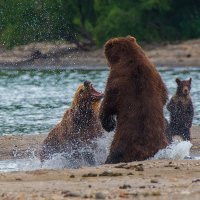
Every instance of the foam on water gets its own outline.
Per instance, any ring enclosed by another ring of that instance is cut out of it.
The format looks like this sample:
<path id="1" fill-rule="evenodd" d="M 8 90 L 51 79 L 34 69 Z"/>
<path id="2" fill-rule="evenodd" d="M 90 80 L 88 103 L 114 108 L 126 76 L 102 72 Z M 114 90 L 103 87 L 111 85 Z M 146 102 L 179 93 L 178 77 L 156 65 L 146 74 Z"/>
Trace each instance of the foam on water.
<path id="1" fill-rule="evenodd" d="M 36 150 L 32 150 L 30 154 L 30 158 L 28 159 L 17 159 L 0 161 L 0 172 L 21 171 L 27 171 L 39 169 L 53 169 L 74 168 L 79 168 L 85 166 L 90 166 L 90 164 L 85 161 L 82 157 L 79 157 L 79 159 L 74 158 L 74 151 L 65 153 L 54 154 L 50 160 L 47 160 L 42 163 L 40 161 L 35 155 L 34 152 Z M 97 139 L 93 142 L 98 145 L 95 151 L 96 152 L 92 152 L 94 156 L 96 166 L 104 163 L 108 155 L 109 151 L 109 147 L 111 143 L 114 133 L 112 132 L 110 133 L 105 133 L 102 137 Z M 79 150 L 80 156 L 85 150 L 89 151 L 89 149 L 87 149 L 83 148 Z"/>
<path id="2" fill-rule="evenodd" d="M 192 146 L 191 142 L 189 141 L 177 141 L 179 140 L 175 141 L 171 144 L 169 145 L 164 149 L 159 150 L 154 156 L 152 159 L 167 159 L 180 160 L 190 156 L 190 150 Z"/>
<path id="3" fill-rule="evenodd" d="M 30 158 L 28 159 L 17 159 L 0 161 L 0 172 L 21 171 L 29 171 L 39 169 L 54 169 L 73 168 L 77 168 L 85 166 L 90 166 L 90 164 L 85 161 L 81 155 L 78 159 L 74 158 L 74 152 L 55 154 L 53 156 L 50 160 L 47 160 L 42 164 L 39 159 L 35 156 L 34 151 L 36 150 L 32 150 L 32 153 L 29 152 Z M 164 149 L 158 151 L 152 159 L 170 159 L 177 160 L 184 159 L 190 156 L 190 150 L 192 146 L 191 142 L 187 141 L 175 141 Z M 108 155 L 110 146 L 114 133 L 105 133 L 102 137 L 97 139 L 98 140 L 93 141 L 97 146 L 96 151 L 92 152 L 94 156 L 96 166 L 100 165 L 104 163 Z M 79 150 L 80 155 L 85 152 L 85 147 Z M 194 157 L 191 159 L 199 160 L 200 157 Z"/>

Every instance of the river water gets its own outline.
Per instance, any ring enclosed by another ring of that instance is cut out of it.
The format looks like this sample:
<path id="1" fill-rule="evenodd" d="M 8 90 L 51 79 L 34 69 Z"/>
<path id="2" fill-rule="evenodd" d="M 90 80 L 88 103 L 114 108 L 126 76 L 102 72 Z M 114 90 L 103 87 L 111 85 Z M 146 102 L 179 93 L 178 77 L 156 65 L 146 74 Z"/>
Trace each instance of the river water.
<path id="1" fill-rule="evenodd" d="M 0 135 L 9 134 L 24 134 L 47 133 L 59 120 L 62 116 L 64 112 L 70 105 L 75 91 L 79 84 L 86 80 L 90 80 L 97 90 L 104 91 L 106 81 L 108 74 L 108 70 L 32 70 L 0 70 Z M 186 79 L 193 78 L 192 83 L 192 88 L 191 93 L 193 101 L 195 112 L 193 123 L 195 125 L 200 124 L 200 69 L 196 68 L 159 68 L 159 70 L 163 79 L 166 84 L 169 91 L 169 97 L 172 96 L 176 89 L 176 85 L 175 78 Z M 166 117 L 168 117 L 168 112 L 165 111 Z"/>
<path id="2" fill-rule="evenodd" d="M 9 135 L 47 133 L 61 118 L 64 112 L 70 105 L 75 91 L 79 84 L 86 80 L 90 80 L 97 90 L 105 91 L 104 90 L 108 74 L 108 70 L 25 70 L 0 70 L 0 135 Z M 169 91 L 169 98 L 173 95 L 176 90 L 175 78 L 186 79 L 192 78 L 192 87 L 191 94 L 194 106 L 195 113 L 193 122 L 194 126 L 200 124 L 200 68 L 159 68 L 159 71 Z M 63 161 L 62 155 L 59 155 L 52 160 L 48 161 L 43 167 L 37 157 L 23 160 L 10 160 L 0 161 L 0 171 L 30 170 L 44 168 L 56 168 L 71 167 L 69 162 L 65 160 Z M 153 159 L 182 159 L 186 156 L 189 156 L 191 146 L 191 142 L 184 142 L 168 147 L 166 150 L 158 152 Z M 98 164 L 102 164 L 105 160 L 108 153 L 108 147 L 112 139 L 112 134 L 107 136 L 107 133 L 105 138 L 100 138 L 98 152 L 96 152 L 95 158 Z M 168 119 L 168 113 L 165 108 L 165 115 Z"/>

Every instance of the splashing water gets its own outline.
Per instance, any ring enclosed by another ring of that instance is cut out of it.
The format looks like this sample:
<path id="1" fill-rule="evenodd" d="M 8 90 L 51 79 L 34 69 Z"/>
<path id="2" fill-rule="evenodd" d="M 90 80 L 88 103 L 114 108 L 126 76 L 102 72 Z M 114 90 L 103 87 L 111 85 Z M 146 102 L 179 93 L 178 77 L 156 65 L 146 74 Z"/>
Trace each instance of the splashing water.
<path id="1" fill-rule="evenodd" d="M 179 141 L 177 140 L 172 143 L 173 144 L 168 145 L 165 149 L 162 149 L 157 152 L 152 159 L 167 159 L 180 160 L 190 156 L 190 150 L 192 146 L 191 142 L 189 141 Z"/>
<path id="2" fill-rule="evenodd" d="M 54 154 L 50 160 L 47 160 L 42 163 L 40 161 L 35 155 L 35 150 L 33 149 L 29 149 L 28 152 L 31 158 L 27 159 L 20 159 L 6 160 L 0 161 L 0 172 L 21 171 L 27 171 L 39 169 L 53 169 L 74 168 L 79 168 L 85 166 L 90 166 L 90 164 L 88 163 L 80 156 L 78 159 L 74 158 L 74 153 L 73 151 L 66 153 L 62 153 Z M 112 133 L 106 133 L 101 137 L 93 141 L 97 146 L 95 152 L 90 152 L 94 155 L 95 163 L 95 167 L 104 163 L 108 155 L 109 151 L 109 147 L 111 143 L 114 133 L 115 132 L 110 132 Z M 86 150 L 88 151 L 90 149 L 83 148 L 78 152 L 81 156 Z"/>
<path id="3" fill-rule="evenodd" d="M 17 159 L 0 161 L 0 172 L 21 171 L 27 171 L 39 169 L 53 169 L 74 168 L 78 168 L 86 166 L 90 166 L 90 164 L 86 162 L 83 157 L 79 156 L 78 159 L 74 157 L 74 153 L 73 151 L 65 153 L 54 154 L 50 160 L 47 160 L 42 163 L 40 161 L 35 155 L 35 149 L 28 149 L 26 154 L 30 155 L 29 159 Z M 192 146 L 191 142 L 185 141 L 176 140 L 164 149 L 159 150 L 152 159 L 166 159 L 181 160 L 186 158 L 190 156 L 190 150 Z M 114 132 L 106 133 L 101 137 L 92 142 L 97 145 L 95 152 L 90 151 L 94 155 L 95 165 L 96 166 L 100 165 L 104 163 L 109 153 L 109 149 L 111 142 L 113 138 Z M 86 150 L 89 150 L 85 148 L 81 148 L 78 153 L 82 156 Z M 199 157 L 195 157 L 191 159 L 199 160 Z"/>

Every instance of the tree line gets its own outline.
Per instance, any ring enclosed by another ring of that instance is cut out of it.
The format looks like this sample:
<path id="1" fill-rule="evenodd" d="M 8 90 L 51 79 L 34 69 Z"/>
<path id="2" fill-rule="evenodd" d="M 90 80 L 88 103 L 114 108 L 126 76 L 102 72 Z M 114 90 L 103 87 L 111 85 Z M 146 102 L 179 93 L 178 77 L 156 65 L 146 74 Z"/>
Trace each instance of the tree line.
<path id="1" fill-rule="evenodd" d="M 134 35 L 140 41 L 150 42 L 171 41 L 182 40 L 196 38 L 200 36 L 200 1 L 196 0 L 0 0 L 0 44 L 8 48 L 11 48 L 17 45 L 27 44 L 33 42 L 64 40 L 74 43 L 79 47 L 83 49 L 85 45 L 97 45 L 101 46 L 108 38 L 119 36 Z"/>

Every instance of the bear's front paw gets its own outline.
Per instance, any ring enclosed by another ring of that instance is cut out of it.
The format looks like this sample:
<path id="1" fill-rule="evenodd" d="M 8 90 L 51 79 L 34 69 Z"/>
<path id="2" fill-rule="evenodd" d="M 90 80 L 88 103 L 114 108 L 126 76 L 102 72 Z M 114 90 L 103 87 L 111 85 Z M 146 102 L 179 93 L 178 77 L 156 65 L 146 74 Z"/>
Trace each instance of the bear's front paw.
<path id="1" fill-rule="evenodd" d="M 111 117 L 104 118 L 104 120 L 102 122 L 102 127 L 108 132 L 113 131 L 114 130 L 116 126 L 116 122 L 113 116 L 109 116 Z"/>

